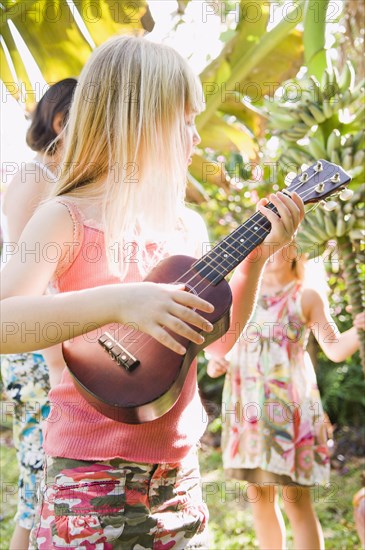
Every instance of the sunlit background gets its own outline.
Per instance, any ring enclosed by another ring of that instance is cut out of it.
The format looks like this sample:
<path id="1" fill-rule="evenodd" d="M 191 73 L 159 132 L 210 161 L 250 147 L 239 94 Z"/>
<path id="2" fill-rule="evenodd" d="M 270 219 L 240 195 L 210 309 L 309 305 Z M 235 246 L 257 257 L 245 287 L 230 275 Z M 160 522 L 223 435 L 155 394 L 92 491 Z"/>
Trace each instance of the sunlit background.
<path id="1" fill-rule="evenodd" d="M 239 3 L 225 16 L 213 9 L 213 3 L 208 3 L 201 0 L 193 0 L 187 6 L 182 17 L 177 11 L 178 2 L 174 0 L 151 0 L 148 4 L 155 23 L 153 31 L 148 35 L 149 39 L 158 42 L 163 42 L 172 46 L 176 49 L 188 60 L 195 71 L 199 73 L 214 59 L 219 55 L 229 34 L 233 32 L 238 20 Z M 13 170 L 10 163 L 20 163 L 31 159 L 35 154 L 26 146 L 25 137 L 28 123 L 24 103 L 15 100 L 1 82 L 0 96 L 2 109 L 1 126 L 1 141 L 2 185 L 6 187 L 9 182 Z M 47 85 L 35 61 L 21 36 L 13 23 L 9 19 L 8 24 L 17 47 L 21 54 L 28 72 L 29 79 L 35 92 L 35 99 L 37 102 L 47 89 Z M 274 2 L 271 6 L 270 23 L 268 29 L 273 28 L 281 19 L 293 2 L 289 1 L 279 5 Z M 67 0 L 68 5 L 83 35 L 93 49 L 95 44 L 73 1 Z M 329 24 L 327 28 L 328 42 L 327 46 L 331 47 L 333 27 L 338 26 Z M 341 0 L 335 0 L 334 4 L 341 5 Z M 11 68 L 12 64 L 9 54 L 7 58 Z M 336 50 L 332 50 L 331 55 L 336 56 Z M 256 17 L 253 10 L 251 17 Z M 4 42 L 1 37 L 1 42 L 4 47 Z"/>

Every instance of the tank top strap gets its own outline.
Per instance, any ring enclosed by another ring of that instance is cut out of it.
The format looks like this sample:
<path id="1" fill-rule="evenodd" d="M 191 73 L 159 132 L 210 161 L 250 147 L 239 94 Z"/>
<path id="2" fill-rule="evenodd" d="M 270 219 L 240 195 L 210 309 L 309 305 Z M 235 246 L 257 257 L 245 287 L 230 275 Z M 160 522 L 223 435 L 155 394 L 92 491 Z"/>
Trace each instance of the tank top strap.
<path id="1" fill-rule="evenodd" d="M 84 215 L 71 199 L 63 197 L 57 197 L 56 201 L 66 207 L 73 222 L 73 242 L 69 243 L 69 248 L 60 260 L 56 271 L 54 277 L 57 278 L 64 274 L 74 261 L 81 250 L 84 238 Z"/>

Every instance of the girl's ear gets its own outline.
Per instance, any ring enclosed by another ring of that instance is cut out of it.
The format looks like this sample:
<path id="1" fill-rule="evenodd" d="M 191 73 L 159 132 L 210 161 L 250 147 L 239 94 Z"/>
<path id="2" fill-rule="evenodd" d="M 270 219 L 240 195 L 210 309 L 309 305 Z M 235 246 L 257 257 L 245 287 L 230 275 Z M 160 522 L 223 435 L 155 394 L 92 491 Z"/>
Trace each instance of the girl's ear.
<path id="1" fill-rule="evenodd" d="M 63 115 L 60 111 L 60 113 L 56 113 L 56 114 L 54 117 L 52 125 L 54 131 L 58 136 L 63 129 Z"/>

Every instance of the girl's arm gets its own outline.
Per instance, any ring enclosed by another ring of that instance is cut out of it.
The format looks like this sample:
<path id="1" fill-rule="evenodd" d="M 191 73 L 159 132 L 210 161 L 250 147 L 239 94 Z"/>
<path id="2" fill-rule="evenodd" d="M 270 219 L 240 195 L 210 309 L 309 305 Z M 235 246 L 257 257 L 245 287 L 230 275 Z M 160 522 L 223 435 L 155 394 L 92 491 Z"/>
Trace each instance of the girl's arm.
<path id="1" fill-rule="evenodd" d="M 73 240 L 73 224 L 66 207 L 60 203 L 54 202 L 41 207 L 30 220 L 20 238 L 17 249 L 2 271 L 1 302 L 2 336 L 2 353 L 13 353 L 37 350 L 51 346 L 90 331 L 90 322 L 100 326 L 110 323 L 135 323 L 140 330 L 147 333 L 164 345 L 177 353 L 184 354 L 186 350 L 165 330 L 169 329 L 199 344 L 203 341 L 202 336 L 192 329 L 188 323 L 200 329 L 207 327 L 207 321 L 193 309 L 209 312 L 213 312 L 213 306 L 204 300 L 174 285 L 143 283 L 107 285 L 79 291 L 63 293 L 56 295 L 42 295 L 56 270 L 57 262 L 48 260 L 47 250 L 51 247 L 60 251 L 60 259 L 67 259 Z"/>
<path id="2" fill-rule="evenodd" d="M 302 304 L 303 313 L 307 321 L 307 326 L 309 326 L 322 349 L 329 359 L 334 362 L 341 362 L 354 353 L 359 349 L 359 341 L 357 331 L 359 329 L 365 330 L 365 311 L 357 315 L 353 327 L 341 334 L 338 329 L 329 311 L 329 306 L 327 301 L 325 302 L 318 292 L 312 289 L 307 289 L 303 291 Z"/>
<path id="3" fill-rule="evenodd" d="M 260 201 L 258 206 L 261 213 L 265 215 L 271 223 L 271 230 L 266 240 L 236 268 L 230 282 L 233 297 L 230 328 L 227 333 L 218 340 L 206 348 L 209 356 L 224 357 L 237 341 L 252 313 L 256 301 L 256 297 L 263 268 L 268 258 L 291 241 L 296 230 L 304 215 L 304 207 L 301 198 L 294 192 L 291 199 L 280 192 L 270 196 L 270 200 L 277 207 L 280 217 L 264 206 L 268 200 Z"/>
<path id="4" fill-rule="evenodd" d="M 42 167 L 36 163 L 25 163 L 11 181 L 7 189 L 4 200 L 3 211 L 7 218 L 7 223 L 10 243 L 16 243 L 19 239 L 21 234 L 25 226 L 33 214 L 43 197 L 47 196 L 49 190 L 52 183 L 50 179 L 45 178 Z M 49 170 L 46 175 L 50 175 Z"/>

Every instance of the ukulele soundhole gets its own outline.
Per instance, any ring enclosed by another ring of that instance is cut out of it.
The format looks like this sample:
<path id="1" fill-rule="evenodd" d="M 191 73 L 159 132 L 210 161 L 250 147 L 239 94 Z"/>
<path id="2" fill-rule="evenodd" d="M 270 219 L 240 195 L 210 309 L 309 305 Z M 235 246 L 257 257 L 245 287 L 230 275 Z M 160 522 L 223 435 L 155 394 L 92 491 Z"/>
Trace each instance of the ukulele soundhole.
<path id="1" fill-rule="evenodd" d="M 115 361 L 121 366 L 125 368 L 127 371 L 131 371 L 135 369 L 140 363 L 140 361 L 130 353 L 117 341 L 106 331 L 98 340 L 101 345 L 104 349 L 111 357 Z"/>

